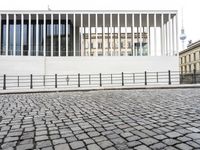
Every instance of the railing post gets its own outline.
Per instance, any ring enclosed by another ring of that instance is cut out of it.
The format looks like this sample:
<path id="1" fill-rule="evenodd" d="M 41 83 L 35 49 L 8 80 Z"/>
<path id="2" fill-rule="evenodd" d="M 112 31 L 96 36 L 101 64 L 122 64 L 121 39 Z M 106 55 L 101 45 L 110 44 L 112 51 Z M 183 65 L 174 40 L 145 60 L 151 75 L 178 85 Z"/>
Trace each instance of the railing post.
<path id="1" fill-rule="evenodd" d="M 145 80 L 145 85 L 147 85 L 147 72 L 145 70 L 144 74 Z"/>
<path id="2" fill-rule="evenodd" d="M 3 80 L 3 90 L 6 90 L 6 75 L 4 73 Z"/>
<path id="3" fill-rule="evenodd" d="M 19 86 L 19 77 L 18 75 L 17 79 L 18 83 L 17 81 L 18 84 L 18 88 Z"/>
<path id="4" fill-rule="evenodd" d="M 78 87 L 80 87 L 80 73 L 78 73 Z"/>
<path id="5" fill-rule="evenodd" d="M 111 85 L 113 83 L 112 78 L 112 73 L 111 76 Z"/>
<path id="6" fill-rule="evenodd" d="M 33 87 L 33 75 L 31 73 L 30 78 L 30 89 L 34 88 Z"/>
<path id="7" fill-rule="evenodd" d="M 158 72 L 156 72 L 157 84 L 158 82 Z"/>
<path id="8" fill-rule="evenodd" d="M 89 85 L 91 85 L 91 75 L 89 73 Z"/>
<path id="9" fill-rule="evenodd" d="M 168 84 L 171 85 L 171 73 L 169 69 L 168 72 L 168 80 L 169 78 Z"/>
<path id="10" fill-rule="evenodd" d="M 57 74 L 55 74 L 55 88 L 57 88 Z"/>
<path id="11" fill-rule="evenodd" d="M 121 79 L 122 77 L 122 86 L 124 86 L 124 74 L 123 71 L 121 75 L 122 75 Z"/>
<path id="12" fill-rule="evenodd" d="M 43 86 L 45 86 L 45 75 L 43 75 Z"/>
<path id="13" fill-rule="evenodd" d="M 100 72 L 99 76 L 100 82 L 100 88 L 102 85 L 102 77 Z"/>
<path id="14" fill-rule="evenodd" d="M 196 84 L 196 69 L 194 69 L 193 72 L 193 84 Z"/>

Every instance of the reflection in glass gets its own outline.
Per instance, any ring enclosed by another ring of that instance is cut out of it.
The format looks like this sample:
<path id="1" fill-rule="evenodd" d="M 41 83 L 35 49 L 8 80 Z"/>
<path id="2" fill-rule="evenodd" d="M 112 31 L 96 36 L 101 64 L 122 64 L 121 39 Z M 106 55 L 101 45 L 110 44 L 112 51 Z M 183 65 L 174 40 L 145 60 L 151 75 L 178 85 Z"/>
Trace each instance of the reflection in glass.
<path id="1" fill-rule="evenodd" d="M 5 55 L 6 53 L 6 20 L 2 20 L 1 23 L 1 55 Z"/>

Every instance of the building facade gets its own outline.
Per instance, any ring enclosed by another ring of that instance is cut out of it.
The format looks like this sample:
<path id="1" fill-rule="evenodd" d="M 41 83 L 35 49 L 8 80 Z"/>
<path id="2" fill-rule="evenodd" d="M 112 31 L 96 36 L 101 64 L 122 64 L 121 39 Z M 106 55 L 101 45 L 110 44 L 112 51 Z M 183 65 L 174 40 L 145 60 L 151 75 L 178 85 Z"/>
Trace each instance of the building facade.
<path id="1" fill-rule="evenodd" d="M 194 69 L 195 70 L 198 72 L 200 72 L 200 41 L 199 41 L 189 44 L 187 48 L 179 53 L 179 59 L 180 69 L 182 73 L 193 73 Z"/>
<path id="2" fill-rule="evenodd" d="M 102 68 L 108 62 L 107 66 L 112 72 L 117 71 L 124 71 L 121 69 L 112 69 L 115 67 L 109 65 L 110 62 L 115 63 L 119 63 L 119 68 L 126 68 L 125 71 L 131 70 L 126 67 L 129 66 L 140 66 L 140 68 L 135 67 L 135 71 L 148 70 L 149 65 L 151 71 L 158 69 L 162 70 L 171 69 L 178 69 L 177 56 L 178 58 L 178 25 L 177 10 L 136 10 L 138 11 L 130 10 L 103 10 L 89 11 L 85 10 L 75 11 L 56 10 L 44 11 L 16 11 L 0 11 L 0 68 L 6 73 L 12 73 L 12 69 L 9 70 L 9 66 L 14 66 L 19 73 L 21 68 L 25 67 L 24 72 L 26 73 L 30 73 L 34 71 L 37 73 L 52 73 L 58 71 L 67 70 L 70 72 L 77 72 L 84 68 L 81 64 L 88 63 L 89 69 L 85 68 L 85 73 L 96 68 Z M 163 61 L 170 64 L 158 67 L 157 64 Z M 34 70 L 32 70 L 23 64 L 25 64 L 33 66 Z M 144 65 L 144 58 L 140 57 L 145 55 L 145 60 L 147 64 Z M 124 62 L 124 61 L 128 62 L 125 66 L 121 66 Z M 73 64 L 73 69 L 69 65 Z M 51 66 L 55 64 L 60 66 Z M 98 71 L 106 71 L 104 70 L 95 70 Z M 131 59 L 127 57 L 132 56 Z"/>

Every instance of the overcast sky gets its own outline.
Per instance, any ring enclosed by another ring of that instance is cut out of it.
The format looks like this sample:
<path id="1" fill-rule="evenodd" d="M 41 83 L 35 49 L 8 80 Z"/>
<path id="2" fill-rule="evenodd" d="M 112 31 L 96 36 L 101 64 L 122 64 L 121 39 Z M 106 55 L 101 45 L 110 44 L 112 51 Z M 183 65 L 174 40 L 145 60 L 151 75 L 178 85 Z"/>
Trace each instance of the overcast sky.
<path id="1" fill-rule="evenodd" d="M 200 39 L 200 21 L 199 16 L 200 12 L 199 5 L 199 0 L 122 0 L 69 0 L 1 0 L 0 6 L 0 10 L 47 10 L 49 4 L 51 9 L 56 10 L 74 10 L 72 9 L 81 10 L 93 10 L 97 9 L 104 10 L 112 10 L 114 9 L 119 10 L 117 9 L 124 10 L 138 10 L 142 9 L 144 10 L 148 9 L 157 10 L 157 9 L 174 10 L 174 9 L 179 11 L 179 33 L 180 33 L 181 26 L 182 10 L 183 7 L 184 25 L 185 30 L 187 37 L 186 42 L 186 44 L 188 40 L 192 40 L 194 42 Z"/>

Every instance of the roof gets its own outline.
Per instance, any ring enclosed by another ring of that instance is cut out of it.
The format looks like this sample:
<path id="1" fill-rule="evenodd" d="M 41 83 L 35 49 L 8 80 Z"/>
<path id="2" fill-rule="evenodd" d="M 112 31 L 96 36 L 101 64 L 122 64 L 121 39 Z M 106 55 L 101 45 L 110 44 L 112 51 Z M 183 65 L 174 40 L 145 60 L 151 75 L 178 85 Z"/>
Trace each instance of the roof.
<path id="1" fill-rule="evenodd" d="M 181 54 L 182 54 L 192 50 L 195 48 L 200 47 L 200 40 L 197 41 L 188 45 L 188 47 L 184 50 L 178 53 Z"/>
<path id="2" fill-rule="evenodd" d="M 57 13 L 134 13 L 132 12 L 137 13 L 176 13 L 179 11 L 177 10 L 0 10 L 0 13 L 50 13 L 48 12 Z"/>

